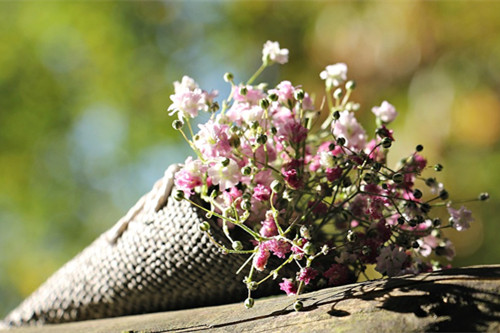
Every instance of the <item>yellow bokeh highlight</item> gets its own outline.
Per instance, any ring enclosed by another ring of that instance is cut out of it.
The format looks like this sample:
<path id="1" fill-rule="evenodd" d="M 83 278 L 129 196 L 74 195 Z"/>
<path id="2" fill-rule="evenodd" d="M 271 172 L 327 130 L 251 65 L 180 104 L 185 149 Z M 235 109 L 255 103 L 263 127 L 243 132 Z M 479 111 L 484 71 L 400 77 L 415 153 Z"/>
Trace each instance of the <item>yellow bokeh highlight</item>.
<path id="1" fill-rule="evenodd" d="M 491 90 L 478 90 L 466 95 L 462 94 L 458 96 L 452 111 L 451 128 L 452 139 L 472 146 L 491 146 L 498 142 L 500 137 L 500 102 L 497 96 Z"/>

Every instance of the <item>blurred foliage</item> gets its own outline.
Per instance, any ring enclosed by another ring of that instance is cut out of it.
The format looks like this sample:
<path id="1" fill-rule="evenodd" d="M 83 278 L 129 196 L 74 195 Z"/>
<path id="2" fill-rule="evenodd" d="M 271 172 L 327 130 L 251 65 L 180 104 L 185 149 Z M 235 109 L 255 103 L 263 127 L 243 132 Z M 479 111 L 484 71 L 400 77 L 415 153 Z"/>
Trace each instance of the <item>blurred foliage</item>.
<path id="1" fill-rule="evenodd" d="M 221 78 L 225 71 L 233 71 L 237 80 L 245 80 L 259 65 L 262 44 L 269 38 L 290 49 L 290 63 L 282 67 L 274 66 L 262 78 L 275 83 L 288 79 L 321 97 L 322 87 L 318 74 L 327 64 L 343 61 L 349 65 L 350 76 L 359 83 L 354 96 L 362 105 L 361 114 L 367 128 L 373 130 L 370 108 L 387 98 L 401 113 L 394 125 L 397 141 L 391 154 L 395 160 L 410 153 L 418 142 L 422 144 L 431 164 L 440 162 L 445 166 L 444 179 L 448 189 L 456 199 L 474 198 L 481 191 L 489 191 L 493 197 L 487 204 L 469 203 L 477 219 L 469 233 L 450 232 L 458 253 L 455 265 L 500 263 L 500 230 L 497 226 L 500 196 L 500 2 L 289 2 L 283 1 L 189 2 L 5 2 L 0 2 L 0 306 L 0 315 L 4 314 L 32 291 L 54 271 L 115 222 L 159 178 L 170 163 L 183 161 L 190 152 L 170 126 L 171 122 L 166 112 L 173 82 L 186 74 L 196 79 L 203 88 L 227 92 L 228 88 Z"/>

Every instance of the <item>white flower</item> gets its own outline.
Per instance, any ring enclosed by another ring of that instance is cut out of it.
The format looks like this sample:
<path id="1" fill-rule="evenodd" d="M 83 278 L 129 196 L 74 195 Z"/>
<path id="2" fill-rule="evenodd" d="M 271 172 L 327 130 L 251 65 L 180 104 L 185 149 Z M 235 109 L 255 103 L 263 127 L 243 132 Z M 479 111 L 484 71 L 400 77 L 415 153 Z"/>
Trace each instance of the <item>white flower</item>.
<path id="1" fill-rule="evenodd" d="M 377 258 L 377 264 L 375 269 L 379 272 L 388 276 L 395 276 L 401 273 L 404 264 L 408 258 L 408 256 L 405 251 L 404 247 L 395 246 L 393 249 L 390 245 L 381 249 L 380 254 Z"/>
<path id="2" fill-rule="evenodd" d="M 320 78 L 326 81 L 326 87 L 337 87 L 347 79 L 347 71 L 348 69 L 346 63 L 338 63 L 336 64 L 327 66 L 325 70 L 320 73 Z"/>
<path id="3" fill-rule="evenodd" d="M 458 231 L 467 230 L 470 226 L 470 222 L 474 221 L 474 218 L 472 216 L 472 212 L 464 207 L 466 206 L 462 206 L 457 210 L 450 207 L 447 208 L 450 215 L 450 223 L 451 221 L 453 227 Z"/>
<path id="4" fill-rule="evenodd" d="M 320 165 L 324 167 L 325 168 L 333 168 L 335 165 L 334 161 L 333 156 L 330 151 L 324 151 L 320 152 Z"/>
<path id="5" fill-rule="evenodd" d="M 240 169 L 235 161 L 229 158 L 229 163 L 225 166 L 223 165 L 223 161 L 226 158 L 217 158 L 212 166 L 208 170 L 208 174 L 211 178 L 213 185 L 219 185 L 219 190 L 223 191 L 236 185 L 240 180 L 241 176 Z"/>
<path id="6" fill-rule="evenodd" d="M 278 42 L 267 41 L 263 47 L 262 56 L 262 60 L 264 64 L 271 64 L 275 62 L 280 64 L 284 64 L 288 62 L 288 58 L 289 50 L 285 48 L 281 50 Z"/>
<path id="7" fill-rule="evenodd" d="M 191 78 L 187 76 L 183 76 L 181 82 L 176 81 L 174 84 L 175 93 L 169 97 L 172 101 L 172 103 L 168 110 L 170 115 L 177 113 L 180 121 L 189 116 L 193 118 L 197 116 L 199 110 L 205 111 L 209 111 L 209 106 L 217 95 L 216 91 L 209 93 L 200 89 L 197 83 Z"/>
<path id="8" fill-rule="evenodd" d="M 387 102 L 388 101 L 383 101 L 381 105 L 381 106 L 372 108 L 372 112 L 382 121 L 385 123 L 389 123 L 393 121 L 396 117 L 398 114 L 394 106 Z"/>
<path id="9" fill-rule="evenodd" d="M 362 127 L 357 121 L 355 117 L 354 113 L 347 111 L 341 111 L 340 114 L 340 118 L 332 123 L 332 127 L 333 134 L 336 138 L 343 137 L 346 141 L 346 146 L 350 148 L 361 149 L 365 148 L 367 136 L 365 131 Z"/>

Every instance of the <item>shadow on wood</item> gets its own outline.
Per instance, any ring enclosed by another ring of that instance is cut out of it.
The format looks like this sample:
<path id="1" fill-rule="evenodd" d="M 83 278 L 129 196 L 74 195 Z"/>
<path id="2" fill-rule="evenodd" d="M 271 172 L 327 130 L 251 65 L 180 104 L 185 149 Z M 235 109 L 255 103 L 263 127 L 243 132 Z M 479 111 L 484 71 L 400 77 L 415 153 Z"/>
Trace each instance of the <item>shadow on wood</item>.
<path id="1" fill-rule="evenodd" d="M 281 296 L 257 301 L 254 308 L 247 311 L 241 303 L 219 306 L 89 321 L 29 328 L 14 329 L 13 332 L 210 332 L 291 332 L 329 332 L 333 331 L 362 332 L 366 331 L 381 332 L 427 332 L 432 331 L 449 332 L 500 331 L 500 265 L 452 269 L 414 276 L 408 276 L 365 282 L 322 290 L 302 295 L 300 299 L 305 303 L 302 312 L 294 312 L 293 307 L 294 297 Z"/>

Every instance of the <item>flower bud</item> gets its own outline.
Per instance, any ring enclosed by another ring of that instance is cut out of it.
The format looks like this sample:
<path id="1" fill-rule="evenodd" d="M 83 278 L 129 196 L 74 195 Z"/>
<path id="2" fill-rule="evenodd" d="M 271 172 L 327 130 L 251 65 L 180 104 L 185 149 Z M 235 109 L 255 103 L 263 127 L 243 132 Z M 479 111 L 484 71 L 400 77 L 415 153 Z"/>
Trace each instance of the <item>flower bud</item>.
<path id="1" fill-rule="evenodd" d="M 441 220 L 439 218 L 435 218 L 432 223 L 433 223 L 434 228 L 435 227 L 439 227 L 441 224 Z"/>
<path id="2" fill-rule="evenodd" d="M 268 98 L 272 101 L 277 101 L 279 98 L 277 94 L 273 93 L 272 93 L 268 95 Z"/>
<path id="3" fill-rule="evenodd" d="M 338 120 L 340 117 L 340 113 L 338 110 L 334 112 L 333 115 L 334 120 Z"/>
<path id="4" fill-rule="evenodd" d="M 250 175 L 252 171 L 252 168 L 250 166 L 246 166 L 241 169 L 241 173 L 246 176 Z"/>
<path id="5" fill-rule="evenodd" d="M 224 158 L 221 162 L 221 163 L 223 167 L 227 167 L 230 163 L 230 162 L 229 158 Z"/>
<path id="6" fill-rule="evenodd" d="M 232 82 L 234 78 L 234 75 L 232 73 L 228 72 L 227 71 L 224 75 L 224 81 L 228 82 Z"/>
<path id="7" fill-rule="evenodd" d="M 255 121 L 251 123 L 251 127 L 253 130 L 257 130 L 260 126 L 260 124 L 256 121 Z"/>
<path id="8" fill-rule="evenodd" d="M 252 205 L 251 206 L 251 201 L 249 200 L 245 200 L 241 202 L 240 206 L 243 210 L 248 211 L 250 210 Z"/>
<path id="9" fill-rule="evenodd" d="M 440 190 L 439 196 L 441 200 L 447 200 L 449 197 L 449 195 L 447 191 L 446 190 L 442 190 L 441 192 Z"/>
<path id="10" fill-rule="evenodd" d="M 248 309 L 252 308 L 254 305 L 254 299 L 249 297 L 249 298 L 246 299 L 244 303 L 245 307 Z"/>
<path id="11" fill-rule="evenodd" d="M 393 182 L 399 184 L 403 182 L 404 180 L 404 175 L 400 173 L 394 173 L 392 177 Z"/>
<path id="12" fill-rule="evenodd" d="M 301 226 L 300 231 L 301 238 L 302 237 L 308 239 L 312 238 L 311 237 L 309 229 L 307 226 Z"/>
<path id="13" fill-rule="evenodd" d="M 422 151 L 424 147 L 423 146 L 419 144 L 420 145 L 417 145 L 415 149 L 416 149 L 417 152 L 421 152 Z"/>
<path id="14" fill-rule="evenodd" d="M 210 230 L 210 224 L 206 221 L 203 222 L 198 225 L 199 230 L 203 232 L 208 232 L 206 231 Z"/>
<path id="15" fill-rule="evenodd" d="M 351 230 L 349 230 L 346 236 L 347 241 L 350 242 L 355 242 L 357 240 L 357 236 L 356 233 L 355 233 Z"/>
<path id="16" fill-rule="evenodd" d="M 277 134 L 277 128 L 273 126 L 272 128 L 271 126 L 271 132 L 274 136 L 275 135 Z"/>
<path id="17" fill-rule="evenodd" d="M 483 194 L 482 192 L 479 196 L 479 200 L 484 201 L 488 200 L 490 196 L 489 197 L 489 193 L 485 192 Z"/>
<path id="18" fill-rule="evenodd" d="M 434 170 L 438 172 L 439 172 L 443 170 L 443 166 L 441 164 L 437 164 L 434 166 Z"/>
<path id="19" fill-rule="evenodd" d="M 343 93 L 341 88 L 337 88 L 334 92 L 333 94 L 334 98 L 338 99 L 342 97 Z"/>
<path id="20" fill-rule="evenodd" d="M 420 207 L 421 211 L 425 214 L 429 213 L 432 207 L 431 205 L 427 203 L 422 203 Z"/>
<path id="21" fill-rule="evenodd" d="M 264 134 L 262 134 L 257 137 L 257 143 L 258 143 L 262 145 L 266 144 L 267 140 L 267 136 Z"/>
<path id="22" fill-rule="evenodd" d="M 249 92 L 248 91 L 247 87 L 241 87 L 239 91 L 239 93 L 243 96 L 247 96 L 245 95 Z"/>
<path id="23" fill-rule="evenodd" d="M 301 89 L 299 89 L 295 91 L 294 94 L 295 99 L 300 101 L 304 99 L 305 95 L 304 91 Z"/>
<path id="24" fill-rule="evenodd" d="M 419 248 L 420 245 L 419 244 L 417 241 L 415 241 L 412 243 L 412 247 L 415 249 Z"/>
<path id="25" fill-rule="evenodd" d="M 420 199 L 422 197 L 422 193 L 419 189 L 415 189 L 413 192 L 413 196 L 417 199 Z"/>
<path id="26" fill-rule="evenodd" d="M 295 301 L 293 306 L 295 311 L 298 312 L 302 310 L 303 308 L 303 302 L 299 300 L 298 300 L 296 301 Z"/>
<path id="27" fill-rule="evenodd" d="M 309 242 L 305 244 L 303 248 L 304 253 L 308 254 L 309 255 L 313 255 L 315 253 L 315 249 L 314 245 L 310 242 Z"/>
<path id="28" fill-rule="evenodd" d="M 385 137 L 381 142 L 382 146 L 387 149 L 391 147 L 392 145 L 392 141 L 389 137 Z"/>
<path id="29" fill-rule="evenodd" d="M 403 217 L 399 217 L 397 220 L 397 221 L 399 225 L 403 225 L 405 223 L 405 219 Z"/>
<path id="30" fill-rule="evenodd" d="M 338 145 L 340 146 L 344 146 L 346 142 L 346 139 L 342 137 L 338 137 L 340 138 L 336 138 L 338 139 L 336 140 Z"/>
<path id="31" fill-rule="evenodd" d="M 277 180 L 275 180 L 271 182 L 270 186 L 272 190 L 272 191 L 276 193 L 281 191 L 283 187 L 283 184 Z"/>
<path id="32" fill-rule="evenodd" d="M 184 123 L 180 120 L 174 120 L 172 123 L 172 127 L 176 130 L 180 130 L 183 126 Z"/>
<path id="33" fill-rule="evenodd" d="M 241 241 L 233 241 L 232 244 L 231 243 L 233 249 L 237 251 L 241 251 L 243 249 L 243 245 L 242 245 Z"/>
<path id="34" fill-rule="evenodd" d="M 348 90 L 354 90 L 356 86 L 356 82 L 352 80 L 350 80 L 346 82 L 345 87 Z"/>
<path id="35" fill-rule="evenodd" d="M 270 103 L 268 99 L 264 98 L 260 100 L 260 107 L 263 109 L 267 109 L 269 107 Z"/>
<path id="36" fill-rule="evenodd" d="M 321 249 L 321 253 L 324 255 L 327 255 L 330 249 L 329 249 L 328 245 L 324 244 L 326 245 L 323 245 Z"/>
<path id="37" fill-rule="evenodd" d="M 184 192 L 181 190 L 177 190 L 175 193 L 174 198 L 175 200 L 180 201 L 183 199 L 184 199 Z"/>

